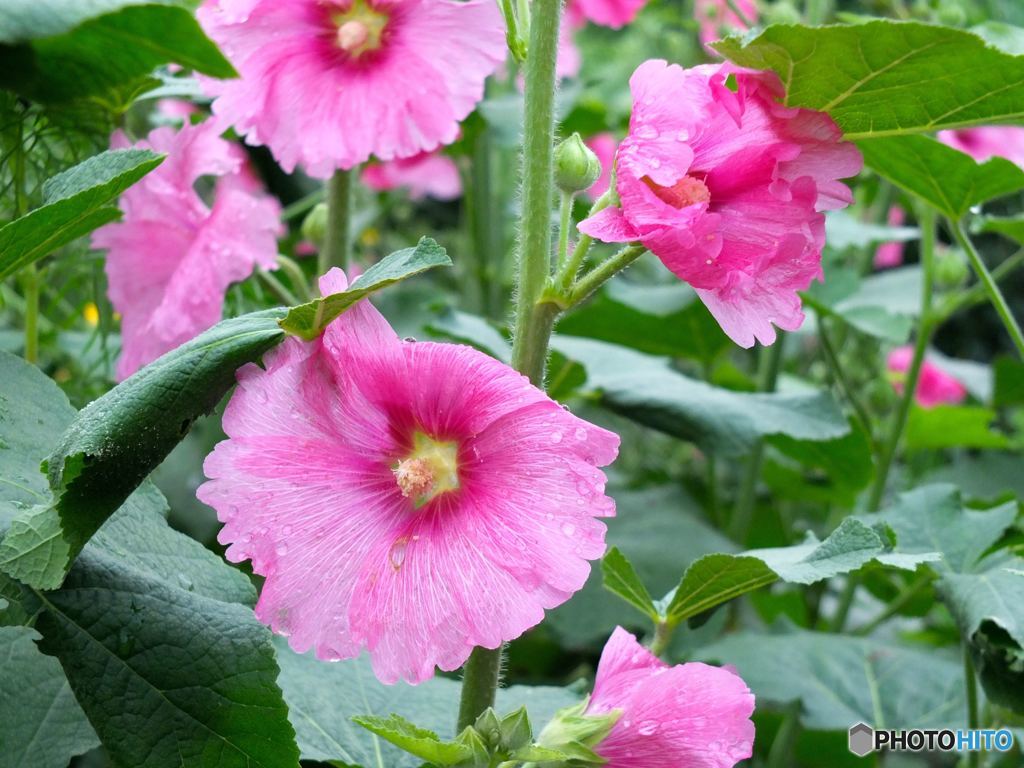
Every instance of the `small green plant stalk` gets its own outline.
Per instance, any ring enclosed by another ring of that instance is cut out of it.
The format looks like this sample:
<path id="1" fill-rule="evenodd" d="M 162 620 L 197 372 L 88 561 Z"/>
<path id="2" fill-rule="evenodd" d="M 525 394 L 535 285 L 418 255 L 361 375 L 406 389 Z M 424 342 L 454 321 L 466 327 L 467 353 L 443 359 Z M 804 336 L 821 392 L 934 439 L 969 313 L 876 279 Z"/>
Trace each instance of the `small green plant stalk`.
<path id="1" fill-rule="evenodd" d="M 323 246 L 320 251 L 318 267 L 321 275 L 333 267 L 339 267 L 346 271 L 351 263 L 352 247 L 352 238 L 351 225 L 353 198 L 353 179 L 358 170 L 354 168 L 348 170 L 340 169 L 329 179 L 326 186 L 327 212 Z"/>

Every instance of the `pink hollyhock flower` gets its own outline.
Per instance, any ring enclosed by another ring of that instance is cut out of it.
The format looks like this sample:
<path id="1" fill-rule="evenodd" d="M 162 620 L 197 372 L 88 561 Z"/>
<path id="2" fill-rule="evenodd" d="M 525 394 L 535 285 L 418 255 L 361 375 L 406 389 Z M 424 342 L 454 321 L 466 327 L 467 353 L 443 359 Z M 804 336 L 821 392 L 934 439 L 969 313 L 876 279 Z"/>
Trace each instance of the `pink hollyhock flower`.
<path id="1" fill-rule="evenodd" d="M 171 98 L 159 99 L 156 103 L 156 110 L 159 115 L 166 120 L 173 121 L 181 121 L 188 122 L 192 116 L 200 112 L 199 108 L 193 103 L 183 99 Z"/>
<path id="2" fill-rule="evenodd" d="M 300 163 L 311 176 L 328 177 L 338 168 L 350 168 L 374 156 L 383 160 L 410 157 L 456 140 L 459 124 L 484 96 L 484 81 L 504 61 L 506 48 L 503 18 L 494 0 L 206 0 L 197 14 L 206 32 L 220 45 L 241 75 L 241 80 L 207 81 L 214 113 L 245 135 L 249 143 L 267 145 L 283 168 L 290 172 Z"/>
<path id="3" fill-rule="evenodd" d="M 574 40 L 574 25 L 567 22 L 560 25 L 556 62 L 556 78 L 561 79 L 575 78 L 580 72 L 582 65 L 582 55 Z"/>
<path id="4" fill-rule="evenodd" d="M 600 197 L 609 189 L 612 171 L 614 166 L 616 146 L 616 140 L 610 132 L 605 132 L 593 136 L 585 141 L 586 145 L 594 152 L 601 164 L 602 172 L 597 181 L 586 191 L 586 195 L 595 200 Z"/>
<path id="5" fill-rule="evenodd" d="M 982 127 L 954 130 L 946 130 L 938 132 L 938 139 L 944 143 L 971 156 L 978 162 L 983 162 L 995 157 L 1002 157 L 1024 168 L 1024 127 L 1014 126 L 983 126 Z"/>
<path id="6" fill-rule="evenodd" d="M 450 157 L 436 153 L 422 153 L 414 157 L 369 165 L 363 169 L 361 177 L 364 184 L 376 191 L 384 191 L 402 188 L 408 189 L 410 198 L 414 200 L 430 197 L 440 200 L 453 200 L 462 195 L 462 184 L 458 169 L 455 163 Z"/>
<path id="7" fill-rule="evenodd" d="M 509 367 L 467 346 L 401 340 L 370 302 L 361 302 L 330 324 L 322 338 L 309 344 L 293 337 L 265 357 L 265 369 L 250 364 L 238 371 L 239 384 L 222 421 L 230 439 L 219 444 L 204 464 L 208 481 L 197 492 L 225 524 L 219 538 L 233 562 L 251 559 L 254 571 L 267 577 L 255 613 L 301 653 L 313 647 L 320 659 L 352 658 L 367 648 L 378 678 L 389 684 L 402 678 L 415 684 L 432 676 L 434 669 L 455 670 L 465 662 L 474 646 L 495 648 L 541 621 L 545 610 L 563 603 L 587 581 L 589 561 L 603 555 L 605 526 L 596 518 L 614 515 L 614 501 L 604 494 L 605 477 L 600 468 L 616 457 L 619 438 L 572 415 Z M 346 289 L 345 276 L 336 268 L 320 281 L 323 295 Z"/>
<path id="8" fill-rule="evenodd" d="M 967 395 L 966 387 L 957 379 L 926 358 L 923 362 L 915 395 L 916 402 L 923 407 L 929 408 L 942 404 L 958 404 L 964 401 Z M 905 385 L 905 374 L 909 370 L 913 356 L 913 348 L 908 345 L 891 350 L 887 360 L 887 367 L 890 372 L 894 389 L 902 395 Z"/>
<path id="9" fill-rule="evenodd" d="M 632 22 L 648 0 L 569 0 L 567 11 L 567 19 L 571 25 L 580 26 L 587 21 L 602 26 L 618 29 Z"/>
<path id="10" fill-rule="evenodd" d="M 122 221 L 103 226 L 91 235 L 93 247 L 107 249 L 106 269 L 112 306 L 122 315 L 122 352 L 116 368 L 119 381 L 220 321 L 224 297 L 229 284 L 246 279 L 258 265 L 269 270 L 277 265 L 277 237 L 281 234 L 280 207 L 276 199 L 254 189 L 244 169 L 244 155 L 238 147 L 219 137 L 217 127 L 208 121 L 198 125 L 185 124 L 180 130 L 165 126 L 152 131 L 146 139 L 132 145 L 121 131 L 112 138 L 112 148 L 140 147 L 167 154 L 164 162 L 121 196 Z M 194 189 L 198 178 L 205 176 L 218 177 L 210 208 Z"/>
<path id="11" fill-rule="evenodd" d="M 641 241 L 679 277 L 690 283 L 729 336 L 741 346 L 751 347 L 756 339 L 767 345 L 776 340 L 774 325 L 790 331 L 803 322 L 799 292 L 821 275 L 821 252 L 824 242 L 824 210 L 846 207 L 853 200 L 848 188 L 837 180 L 858 173 L 863 161 L 855 146 L 841 141 L 841 131 L 825 113 L 781 106 L 782 87 L 775 74 L 738 69 L 729 65 L 706 65 L 687 70 L 657 59 L 643 63 L 630 78 L 634 105 L 629 134 L 616 153 L 616 188 L 622 204 L 604 209 L 580 224 L 580 230 L 605 242 Z M 725 83 L 730 74 L 735 78 L 735 91 Z"/>
<path id="12" fill-rule="evenodd" d="M 754 709 L 754 697 L 744 682 L 733 670 L 696 663 L 669 666 L 640 645 L 633 635 L 620 627 L 616 629 L 606 645 L 599 663 L 594 690 L 585 714 L 600 715 L 619 709 L 621 714 L 611 731 L 594 749 L 607 762 L 604 768 L 664 768 L 669 765 L 690 768 L 730 768 L 752 755 L 755 729 L 750 717 Z"/>
<path id="13" fill-rule="evenodd" d="M 758 20 L 758 12 L 755 0 L 735 0 L 736 7 L 743 13 L 743 19 L 732 9 L 726 0 L 695 0 L 695 15 L 700 27 L 700 42 L 706 46 L 710 43 L 718 40 L 732 32 L 739 31 L 745 31 Z M 713 49 L 709 49 L 713 55 L 718 55 Z"/>
<path id="14" fill-rule="evenodd" d="M 873 261 L 874 266 L 879 269 L 900 266 L 903 262 L 903 242 L 895 241 L 882 244 L 877 249 Z M 900 226 L 905 223 L 906 216 L 905 211 L 899 206 L 891 206 L 888 212 L 887 221 L 889 226 Z"/>

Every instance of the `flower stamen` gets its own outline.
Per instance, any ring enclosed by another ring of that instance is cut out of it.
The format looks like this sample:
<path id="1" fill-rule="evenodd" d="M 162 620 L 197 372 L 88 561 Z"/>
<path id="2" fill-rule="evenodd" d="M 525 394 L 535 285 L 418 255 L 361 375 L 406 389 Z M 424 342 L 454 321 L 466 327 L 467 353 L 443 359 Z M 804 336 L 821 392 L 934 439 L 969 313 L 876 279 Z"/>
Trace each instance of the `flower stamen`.
<path id="1" fill-rule="evenodd" d="M 680 209 L 696 204 L 710 202 L 711 196 L 710 191 L 704 181 L 692 176 L 684 176 L 670 187 L 661 186 L 653 182 L 650 178 L 645 176 L 643 180 L 659 199 L 675 208 Z"/>
<path id="2" fill-rule="evenodd" d="M 438 441 L 418 431 L 414 437 L 413 450 L 408 456 L 398 461 L 392 469 L 397 484 L 403 496 L 412 500 L 417 509 L 444 492 L 455 490 L 460 487 L 457 456 L 459 448 L 455 442 Z"/>
<path id="3" fill-rule="evenodd" d="M 353 0 L 348 10 L 333 16 L 333 22 L 336 27 L 336 42 L 339 48 L 352 58 L 357 59 L 366 53 L 379 49 L 382 45 L 384 33 L 390 17 L 372 7 L 364 0 Z"/>

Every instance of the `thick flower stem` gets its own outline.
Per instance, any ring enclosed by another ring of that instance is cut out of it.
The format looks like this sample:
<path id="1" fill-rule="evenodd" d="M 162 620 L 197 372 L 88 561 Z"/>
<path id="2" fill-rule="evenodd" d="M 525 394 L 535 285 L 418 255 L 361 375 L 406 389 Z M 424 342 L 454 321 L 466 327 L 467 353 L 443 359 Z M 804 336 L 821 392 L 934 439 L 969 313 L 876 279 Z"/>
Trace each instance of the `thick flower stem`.
<path id="1" fill-rule="evenodd" d="M 934 212 L 926 206 L 922 206 L 920 220 L 922 236 L 921 249 L 922 280 L 921 297 L 921 319 L 915 343 L 912 360 L 904 384 L 904 390 L 888 434 L 882 446 L 874 483 L 871 489 L 867 506 L 868 511 L 875 512 L 881 507 L 888 484 L 889 475 L 906 425 L 917 388 L 927 348 L 935 327 L 935 321 L 932 306 L 935 279 L 934 258 L 936 231 L 936 221 Z M 832 623 L 832 631 L 843 632 L 859 583 L 856 574 L 848 578 Z"/>
<path id="2" fill-rule="evenodd" d="M 520 228 L 516 321 L 511 364 L 539 385 L 543 379 L 547 340 L 552 325 L 533 315 L 550 313 L 551 309 L 540 301 L 551 272 L 551 211 L 553 199 L 553 154 L 554 132 L 555 65 L 561 10 L 560 0 L 534 0 L 530 30 L 529 54 L 525 68 L 525 96 L 523 158 L 522 213 Z"/>
<path id="3" fill-rule="evenodd" d="M 458 732 L 473 724 L 483 711 L 494 705 L 496 692 L 499 683 L 502 661 L 502 649 L 488 649 L 476 647 L 463 668 L 463 683 L 458 720 Z"/>
<path id="4" fill-rule="evenodd" d="M 999 315 L 1015 346 L 1020 356 L 1024 360 L 1024 335 L 1019 324 L 1013 315 L 996 281 L 985 265 L 970 239 L 963 230 L 962 226 L 959 222 L 950 220 L 949 225 L 952 233 L 962 249 L 966 252 L 974 270 L 985 289 L 991 302 Z"/>
<path id="5" fill-rule="evenodd" d="M 356 171 L 352 170 L 338 170 L 327 182 L 326 194 L 328 210 L 326 231 L 318 265 L 320 274 L 324 274 L 332 267 L 339 267 L 347 270 L 351 259 L 351 226 L 353 177 Z"/>
<path id="6" fill-rule="evenodd" d="M 538 386 L 542 386 L 549 339 L 558 308 L 540 300 L 551 273 L 551 211 L 553 196 L 553 171 L 555 66 L 562 0 L 534 0 L 528 58 L 526 63 L 523 164 L 523 198 L 520 231 L 516 319 L 512 356 L 512 365 Z M 472 724 L 480 714 L 494 703 L 502 662 L 502 649 L 489 650 L 477 647 L 463 668 L 463 683 L 459 714 L 459 730 Z"/>

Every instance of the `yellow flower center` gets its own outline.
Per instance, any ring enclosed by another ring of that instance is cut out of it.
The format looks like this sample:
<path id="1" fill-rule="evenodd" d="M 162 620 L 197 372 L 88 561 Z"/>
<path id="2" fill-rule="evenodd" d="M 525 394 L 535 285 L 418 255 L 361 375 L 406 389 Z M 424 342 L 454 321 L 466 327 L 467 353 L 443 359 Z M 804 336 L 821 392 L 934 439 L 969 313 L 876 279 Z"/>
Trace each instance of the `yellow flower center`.
<path id="1" fill-rule="evenodd" d="M 336 39 L 338 47 L 353 58 L 358 58 L 368 52 L 381 48 L 383 34 L 389 20 L 388 16 L 374 9 L 363 0 L 353 0 L 349 9 L 333 16 L 333 20 L 337 28 Z"/>
<path id="2" fill-rule="evenodd" d="M 419 508 L 437 496 L 445 492 L 460 488 L 458 472 L 458 445 L 454 442 L 445 442 L 436 440 L 418 431 L 414 437 L 413 451 L 399 462 L 391 469 L 404 497 L 411 499 L 415 507 Z"/>

